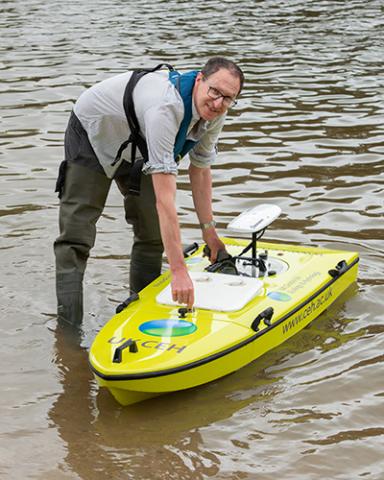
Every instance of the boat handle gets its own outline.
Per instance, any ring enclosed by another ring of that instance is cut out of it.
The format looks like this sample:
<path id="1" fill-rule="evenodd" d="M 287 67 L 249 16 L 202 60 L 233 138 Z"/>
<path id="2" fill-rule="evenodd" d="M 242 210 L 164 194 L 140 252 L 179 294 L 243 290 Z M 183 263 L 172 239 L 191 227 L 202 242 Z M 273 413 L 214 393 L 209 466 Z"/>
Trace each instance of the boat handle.
<path id="1" fill-rule="evenodd" d="M 119 313 L 120 313 L 131 303 L 139 299 L 139 295 L 136 293 L 132 293 L 126 300 L 117 306 L 115 311 L 117 315 Z"/>
<path id="2" fill-rule="evenodd" d="M 270 326 L 271 324 L 271 320 L 274 313 L 274 311 L 273 307 L 269 307 L 264 310 L 256 317 L 252 323 L 251 327 L 255 332 L 259 331 L 259 325 L 262 319 L 263 320 L 264 320 L 265 325 Z"/>
<path id="3" fill-rule="evenodd" d="M 199 246 L 197 242 L 194 242 L 193 244 L 186 246 L 183 250 L 184 259 L 185 258 L 187 258 L 198 250 Z"/>
<path id="4" fill-rule="evenodd" d="M 348 265 L 346 261 L 345 260 L 341 260 L 336 266 L 335 269 L 332 269 L 328 271 L 329 275 L 333 277 L 334 278 L 336 278 L 340 276 L 348 270 Z"/>
<path id="5" fill-rule="evenodd" d="M 133 353 L 137 353 L 138 349 L 136 341 L 129 339 L 115 349 L 113 357 L 113 363 L 121 363 L 122 359 L 122 354 L 123 350 L 129 347 L 129 352 Z"/>

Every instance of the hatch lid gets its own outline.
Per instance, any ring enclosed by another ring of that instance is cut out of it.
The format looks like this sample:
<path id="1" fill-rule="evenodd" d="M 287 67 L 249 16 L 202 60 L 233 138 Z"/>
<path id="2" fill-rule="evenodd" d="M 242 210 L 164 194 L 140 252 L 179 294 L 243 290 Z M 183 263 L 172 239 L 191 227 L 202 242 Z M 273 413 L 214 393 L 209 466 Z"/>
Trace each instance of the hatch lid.
<path id="1" fill-rule="evenodd" d="M 250 301 L 256 296 L 261 293 L 263 286 L 263 281 L 255 278 L 231 275 L 221 273 L 201 272 L 188 272 L 193 282 L 195 298 L 194 307 L 199 308 L 216 311 L 235 311 L 240 310 Z M 172 298 L 171 286 L 170 284 L 157 295 L 156 300 L 158 303 L 168 305 L 178 305 Z"/>

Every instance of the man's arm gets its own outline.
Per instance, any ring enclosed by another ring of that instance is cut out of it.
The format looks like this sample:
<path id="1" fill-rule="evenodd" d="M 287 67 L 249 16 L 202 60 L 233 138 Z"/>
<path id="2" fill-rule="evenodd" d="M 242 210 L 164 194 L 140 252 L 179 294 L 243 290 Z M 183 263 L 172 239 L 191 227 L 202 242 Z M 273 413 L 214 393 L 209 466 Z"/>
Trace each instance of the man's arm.
<path id="1" fill-rule="evenodd" d="M 179 303 L 183 303 L 187 304 L 188 308 L 192 308 L 194 301 L 194 293 L 193 284 L 189 276 L 185 263 L 182 248 L 180 231 L 175 202 L 176 194 L 176 178 L 173 174 L 155 173 L 152 176 L 153 185 L 156 198 L 156 206 L 159 218 L 161 235 L 167 258 L 169 263 L 172 276 L 171 284 L 173 300 Z"/>
<path id="2" fill-rule="evenodd" d="M 196 212 L 200 223 L 202 224 L 211 222 L 213 220 L 212 205 L 212 182 L 211 171 L 209 167 L 205 168 L 200 168 L 190 164 L 189 173 L 192 189 L 192 194 Z M 214 226 L 212 226 L 203 230 L 203 239 L 209 247 L 211 251 L 211 262 L 215 262 L 217 257 L 217 252 L 220 250 L 225 250 L 225 246 L 218 236 Z"/>

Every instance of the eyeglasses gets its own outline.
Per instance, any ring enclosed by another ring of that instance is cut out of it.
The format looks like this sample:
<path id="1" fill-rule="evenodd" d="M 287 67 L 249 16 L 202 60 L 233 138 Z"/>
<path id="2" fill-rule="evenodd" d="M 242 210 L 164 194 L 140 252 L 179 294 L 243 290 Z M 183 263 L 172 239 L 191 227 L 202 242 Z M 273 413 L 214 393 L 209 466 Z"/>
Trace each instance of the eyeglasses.
<path id="1" fill-rule="evenodd" d="M 209 86 L 208 91 L 208 96 L 214 100 L 217 100 L 221 98 L 223 99 L 223 103 L 227 108 L 231 108 L 237 105 L 237 100 L 232 97 L 224 95 L 217 89 L 215 87 Z"/>

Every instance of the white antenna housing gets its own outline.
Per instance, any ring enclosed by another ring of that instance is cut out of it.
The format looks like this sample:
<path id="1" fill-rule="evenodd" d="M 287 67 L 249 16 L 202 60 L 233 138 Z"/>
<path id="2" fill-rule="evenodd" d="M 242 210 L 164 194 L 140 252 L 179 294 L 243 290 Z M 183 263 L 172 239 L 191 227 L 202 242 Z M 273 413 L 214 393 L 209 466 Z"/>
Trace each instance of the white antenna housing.
<path id="1" fill-rule="evenodd" d="M 256 233 L 268 227 L 281 213 L 281 209 L 278 205 L 264 204 L 259 205 L 247 210 L 242 213 L 228 224 L 227 228 L 236 232 L 247 233 Z"/>

